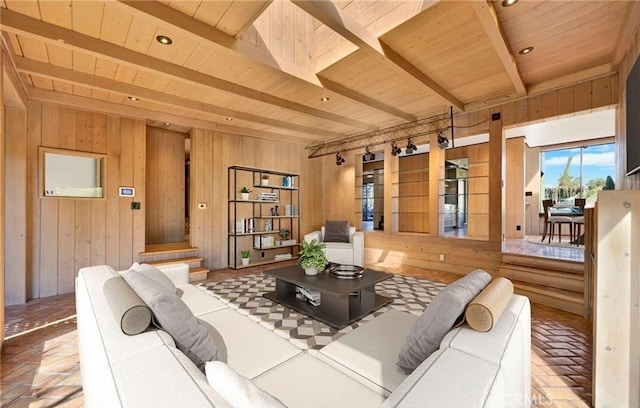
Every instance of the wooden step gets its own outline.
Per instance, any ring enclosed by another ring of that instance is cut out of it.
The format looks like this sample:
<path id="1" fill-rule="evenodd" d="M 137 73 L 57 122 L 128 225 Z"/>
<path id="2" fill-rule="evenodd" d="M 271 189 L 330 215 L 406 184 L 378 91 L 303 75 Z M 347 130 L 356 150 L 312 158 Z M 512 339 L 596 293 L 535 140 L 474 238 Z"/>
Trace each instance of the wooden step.
<path id="1" fill-rule="evenodd" d="M 140 256 L 146 257 L 147 256 L 151 256 L 171 254 L 180 254 L 191 253 L 196 252 L 199 248 L 191 247 L 189 243 L 183 242 L 178 243 L 172 243 L 158 244 L 146 245 L 145 251 L 140 253 Z"/>
<path id="2" fill-rule="evenodd" d="M 203 257 L 193 256 L 185 257 L 165 259 L 155 260 L 146 262 L 146 263 L 157 266 L 162 265 L 166 265 L 179 263 L 183 263 L 188 264 L 191 268 L 200 267 L 203 260 Z"/>
<path id="3" fill-rule="evenodd" d="M 548 306 L 579 315 L 584 317 L 585 312 L 583 295 L 574 292 L 550 288 L 539 285 L 514 281 L 514 285 L 515 293 L 529 297 L 531 302 Z"/>
<path id="4" fill-rule="evenodd" d="M 516 265 L 539 269 L 543 269 L 576 274 L 580 275 L 584 275 L 585 268 L 584 266 L 584 262 L 565 260 L 538 257 L 514 254 L 503 253 L 502 260 L 502 264 Z"/>
<path id="5" fill-rule="evenodd" d="M 206 279 L 209 271 L 208 269 L 201 267 L 196 267 L 194 268 L 190 268 L 189 275 L 189 281 L 190 283 Z"/>
<path id="6" fill-rule="evenodd" d="M 501 264 L 498 269 L 499 276 L 502 276 L 511 280 L 526 283 L 530 283 L 547 287 L 560 289 L 575 292 L 581 295 L 584 293 L 584 276 L 572 273 L 554 271 L 527 267 Z"/>

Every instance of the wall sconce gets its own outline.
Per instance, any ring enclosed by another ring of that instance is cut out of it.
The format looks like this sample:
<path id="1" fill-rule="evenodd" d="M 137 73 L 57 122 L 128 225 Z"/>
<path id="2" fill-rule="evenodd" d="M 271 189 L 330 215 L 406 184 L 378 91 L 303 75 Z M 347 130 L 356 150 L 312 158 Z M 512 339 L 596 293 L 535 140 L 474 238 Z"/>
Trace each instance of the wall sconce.
<path id="1" fill-rule="evenodd" d="M 341 155 L 339 152 L 337 153 L 336 154 L 336 165 L 341 166 L 345 161 L 345 160 Z"/>
<path id="2" fill-rule="evenodd" d="M 402 152 L 402 149 L 398 147 L 395 141 L 391 143 L 391 153 L 394 157 Z"/>
<path id="3" fill-rule="evenodd" d="M 417 148 L 415 144 L 413 143 L 411 139 L 408 139 L 408 142 L 406 148 L 406 153 L 408 154 L 412 154 L 415 150 L 416 152 Z"/>
<path id="4" fill-rule="evenodd" d="M 449 140 L 440 132 L 438 132 L 438 134 L 437 141 L 440 149 L 446 149 L 449 145 Z"/>

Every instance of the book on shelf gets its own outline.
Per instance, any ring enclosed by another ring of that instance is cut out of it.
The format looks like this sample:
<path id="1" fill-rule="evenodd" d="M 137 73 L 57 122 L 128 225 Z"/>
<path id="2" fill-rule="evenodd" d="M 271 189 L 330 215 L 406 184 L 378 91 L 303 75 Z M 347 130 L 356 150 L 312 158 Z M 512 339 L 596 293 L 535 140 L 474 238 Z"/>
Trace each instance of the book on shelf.
<path id="1" fill-rule="evenodd" d="M 291 204 L 287 204 L 286 206 L 285 204 L 285 215 L 288 216 L 293 216 L 297 215 L 296 212 L 296 206 Z"/>
<path id="2" fill-rule="evenodd" d="M 297 291 L 296 297 L 301 300 L 305 300 L 314 306 L 319 306 L 321 303 L 321 295 L 319 291 L 315 291 L 304 287 L 296 287 L 296 293 Z"/>
<path id="3" fill-rule="evenodd" d="M 232 233 L 239 234 L 251 233 L 255 232 L 255 220 L 252 218 L 244 219 L 246 218 L 239 218 L 235 220 L 235 224 L 232 229 Z"/>
<path id="4" fill-rule="evenodd" d="M 274 255 L 274 260 L 278 260 L 277 261 L 281 260 L 285 260 L 290 259 L 292 258 L 292 254 L 288 253 L 284 254 L 278 254 Z"/>
<path id="5" fill-rule="evenodd" d="M 274 193 L 261 192 L 258 196 L 258 199 L 262 201 L 277 201 L 277 195 Z"/>
<path id="6" fill-rule="evenodd" d="M 258 248 L 262 248 L 273 247 L 275 243 L 274 238 L 273 236 L 255 236 L 254 239 L 254 247 Z"/>

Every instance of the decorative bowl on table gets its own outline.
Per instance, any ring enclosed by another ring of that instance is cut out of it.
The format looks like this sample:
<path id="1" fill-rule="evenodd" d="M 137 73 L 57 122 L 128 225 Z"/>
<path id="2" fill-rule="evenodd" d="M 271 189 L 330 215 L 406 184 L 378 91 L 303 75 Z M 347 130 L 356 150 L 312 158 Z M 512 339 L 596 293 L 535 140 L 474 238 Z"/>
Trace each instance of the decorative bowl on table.
<path id="1" fill-rule="evenodd" d="M 364 268 L 359 266 L 353 265 L 346 265 L 334 264 L 329 268 L 329 272 L 331 276 L 341 279 L 358 279 L 363 276 Z"/>

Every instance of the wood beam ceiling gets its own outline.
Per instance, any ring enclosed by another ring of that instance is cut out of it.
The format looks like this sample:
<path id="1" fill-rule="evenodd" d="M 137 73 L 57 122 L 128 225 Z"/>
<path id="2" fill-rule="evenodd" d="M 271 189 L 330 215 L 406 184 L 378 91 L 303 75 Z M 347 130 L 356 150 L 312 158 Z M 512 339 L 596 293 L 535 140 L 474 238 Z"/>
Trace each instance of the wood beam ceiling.
<path id="1" fill-rule="evenodd" d="M 343 96 L 393 116 L 405 119 L 414 117 L 411 115 L 342 86 L 329 87 L 323 78 L 318 78 L 314 71 L 315 67 L 311 63 L 303 66 L 283 60 L 270 53 L 259 49 L 243 41 L 230 36 L 215 28 L 203 22 L 188 16 L 164 4 L 153 2 L 134 0 L 117 0 L 116 4 L 120 5 L 129 12 L 160 26 L 167 26 L 181 34 L 199 41 L 205 40 L 224 52 L 239 55 L 263 66 L 320 88 L 324 88 Z"/>
<path id="2" fill-rule="evenodd" d="M 172 77 L 177 80 L 203 88 L 219 90 L 286 109 L 340 123 L 360 129 L 375 131 L 378 127 L 353 119 L 318 109 L 214 77 L 140 53 L 79 33 L 20 14 L 7 9 L 3 9 L 2 22 L 4 30 L 14 33 L 38 39 L 59 46 L 89 54 L 94 56 L 130 66 L 143 71 Z"/>
<path id="3" fill-rule="evenodd" d="M 398 69 L 411 76 L 423 84 L 443 100 L 447 105 L 451 105 L 464 112 L 464 104 L 445 89 L 399 54 L 364 27 L 350 17 L 342 13 L 332 2 L 326 1 L 298 0 L 290 0 L 295 4 L 309 14 L 366 52 L 376 54 L 388 61 Z"/>
<path id="4" fill-rule="evenodd" d="M 624 58 L 628 49 L 634 34 L 636 33 L 640 20 L 640 2 L 636 1 L 630 1 L 627 6 L 625 13 L 625 19 L 619 35 L 616 47 L 611 60 L 613 69 L 617 69 Z"/>
<path id="5" fill-rule="evenodd" d="M 305 126 L 260 116 L 207 103 L 201 102 L 130 84 L 69 69 L 22 57 L 15 56 L 14 60 L 17 71 L 28 74 L 32 74 L 63 82 L 116 93 L 126 96 L 134 96 L 139 98 L 153 101 L 168 106 L 175 106 L 207 114 L 213 114 L 240 120 L 244 120 L 270 126 L 334 138 L 343 136 L 343 134 Z"/>
<path id="6" fill-rule="evenodd" d="M 472 1 L 471 4 L 475 12 L 501 62 L 516 91 L 519 96 L 525 96 L 527 92 L 525 85 L 519 73 L 515 59 L 512 54 L 510 47 L 501 26 L 495 9 L 493 5 L 487 1 Z"/>
<path id="7" fill-rule="evenodd" d="M 304 144 L 309 143 L 312 139 L 294 139 L 289 135 L 265 131 L 237 127 L 204 120 L 199 117 L 191 117 L 175 115 L 170 112 L 166 112 L 87 98 L 38 88 L 32 88 L 30 93 L 31 99 L 76 108 L 80 106 L 90 106 L 92 111 L 135 119 L 147 119 L 163 123 L 168 122 L 178 126 L 193 127 L 212 130 L 223 133 L 249 136 L 262 139 L 284 141 L 294 143 L 298 142 Z"/>

